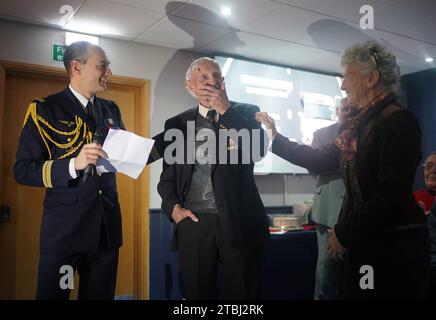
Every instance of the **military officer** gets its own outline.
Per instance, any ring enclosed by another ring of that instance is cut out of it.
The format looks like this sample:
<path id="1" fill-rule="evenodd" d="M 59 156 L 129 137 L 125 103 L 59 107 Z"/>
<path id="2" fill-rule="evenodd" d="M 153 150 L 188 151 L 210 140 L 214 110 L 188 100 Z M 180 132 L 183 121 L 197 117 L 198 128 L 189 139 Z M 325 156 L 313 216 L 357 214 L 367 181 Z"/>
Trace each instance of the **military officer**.
<path id="1" fill-rule="evenodd" d="M 119 108 L 114 102 L 96 97 L 95 93 L 106 89 L 111 70 L 105 52 L 98 46 L 82 41 L 68 45 L 64 54 L 64 64 L 70 79 L 68 87 L 63 91 L 32 102 L 25 117 L 17 151 L 13 175 L 19 184 L 46 188 L 40 236 L 40 254 L 36 299 L 68 299 L 71 286 L 62 286 L 60 280 L 66 270 L 77 270 L 80 277 L 78 299 L 113 299 L 115 290 L 119 248 L 122 244 L 121 216 L 116 187 L 115 173 L 95 174 L 95 166 L 99 158 L 107 157 L 101 146 L 110 126 L 124 129 Z"/>

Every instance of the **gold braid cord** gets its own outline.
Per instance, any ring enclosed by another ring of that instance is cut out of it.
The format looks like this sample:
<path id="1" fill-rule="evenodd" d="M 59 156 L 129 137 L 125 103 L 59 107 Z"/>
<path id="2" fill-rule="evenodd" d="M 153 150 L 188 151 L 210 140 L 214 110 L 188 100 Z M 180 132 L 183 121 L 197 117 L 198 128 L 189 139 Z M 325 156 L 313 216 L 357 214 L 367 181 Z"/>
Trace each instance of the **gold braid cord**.
<path id="1" fill-rule="evenodd" d="M 31 117 L 38 130 L 41 137 L 47 149 L 49 155 L 49 159 L 52 159 L 52 154 L 49 145 L 50 142 L 60 149 L 64 149 L 66 153 L 56 159 L 63 159 L 69 156 L 78 150 L 83 144 L 85 140 L 87 144 L 92 142 L 92 133 L 86 123 L 79 117 L 75 115 L 75 122 L 76 126 L 74 130 L 70 131 L 62 131 L 56 128 L 45 119 L 37 113 L 37 102 L 32 102 L 29 107 L 24 120 L 23 128 L 27 122 L 29 117 Z M 55 140 L 51 134 L 56 133 L 60 135 L 65 136 L 71 139 L 68 143 L 61 143 Z M 74 147 L 74 144 L 80 139 L 80 142 Z M 46 132 L 48 128 L 49 132 Z M 80 138 L 82 134 L 82 140 Z"/>

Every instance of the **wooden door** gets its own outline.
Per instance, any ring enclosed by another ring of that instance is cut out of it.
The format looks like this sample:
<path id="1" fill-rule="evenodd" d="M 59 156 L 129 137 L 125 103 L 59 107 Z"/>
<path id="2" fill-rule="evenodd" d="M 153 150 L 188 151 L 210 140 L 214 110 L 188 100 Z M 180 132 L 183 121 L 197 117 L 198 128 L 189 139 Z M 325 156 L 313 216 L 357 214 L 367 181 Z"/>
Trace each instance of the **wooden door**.
<path id="1" fill-rule="evenodd" d="M 4 89 L 3 108 L 0 107 L 1 128 L 0 133 L 1 144 L 0 163 L 2 167 L 0 188 L 2 205 L 10 208 L 11 220 L 0 225 L 0 299 L 33 299 L 35 295 L 39 254 L 39 237 L 44 189 L 19 185 L 15 181 L 13 175 L 13 167 L 18 140 L 27 107 L 34 98 L 43 97 L 62 90 L 68 85 L 68 80 L 64 72 L 57 69 L 28 65 L 2 63 L 5 68 Z M 147 229 L 148 193 L 148 170 L 146 169 L 137 181 L 123 175 L 117 174 L 117 182 L 123 222 L 123 246 L 120 251 L 116 292 L 118 298 L 146 298 L 147 278 L 146 254 L 148 239 Z M 113 77 L 109 84 L 109 90 L 96 94 L 103 98 L 114 100 L 120 108 L 127 130 L 132 131 L 144 136 L 148 136 L 148 82 L 136 79 Z M 77 281 L 74 288 L 71 298 L 77 297 Z"/>

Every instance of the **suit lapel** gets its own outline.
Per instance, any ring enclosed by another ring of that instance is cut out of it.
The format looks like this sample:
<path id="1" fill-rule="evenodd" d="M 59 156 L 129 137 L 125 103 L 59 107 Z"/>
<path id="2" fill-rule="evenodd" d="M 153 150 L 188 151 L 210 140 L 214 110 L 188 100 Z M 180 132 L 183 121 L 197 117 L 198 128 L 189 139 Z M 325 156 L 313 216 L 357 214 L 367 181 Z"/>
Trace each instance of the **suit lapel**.
<path id="1" fill-rule="evenodd" d="M 195 108 L 193 108 L 185 112 L 180 115 L 181 124 L 185 127 L 187 126 L 187 121 L 195 121 L 197 116 L 199 112 L 199 108 L 198 106 Z"/>
<path id="2" fill-rule="evenodd" d="M 197 117 L 199 110 L 198 105 L 197 108 L 193 108 L 184 113 L 180 115 L 180 121 L 182 128 L 180 128 L 183 132 L 185 135 L 185 142 L 184 149 L 186 165 L 186 172 L 187 184 L 187 188 L 189 188 L 192 175 L 194 168 L 194 164 L 188 164 L 187 161 L 187 147 L 188 143 L 187 138 L 188 140 L 187 133 L 187 122 L 190 121 L 195 121 Z M 194 138 L 195 140 L 195 135 Z"/>

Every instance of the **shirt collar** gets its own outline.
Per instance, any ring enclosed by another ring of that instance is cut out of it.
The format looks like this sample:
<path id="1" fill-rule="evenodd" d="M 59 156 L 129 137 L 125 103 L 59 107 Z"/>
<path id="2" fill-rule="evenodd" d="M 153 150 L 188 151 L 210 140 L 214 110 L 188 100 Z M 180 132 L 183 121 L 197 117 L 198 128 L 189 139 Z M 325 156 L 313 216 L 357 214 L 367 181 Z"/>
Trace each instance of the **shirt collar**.
<path id="1" fill-rule="evenodd" d="M 84 108 L 86 108 L 87 105 L 89 100 L 93 103 L 94 103 L 94 99 L 95 95 L 93 95 L 90 100 L 84 96 L 78 92 L 69 84 L 69 88 L 76 98 L 77 98 Z"/>
<path id="2" fill-rule="evenodd" d="M 207 114 L 210 109 L 200 104 L 199 105 L 199 114 L 205 118 L 207 118 Z M 219 114 L 217 113 L 216 114 L 216 115 L 219 119 Z"/>

